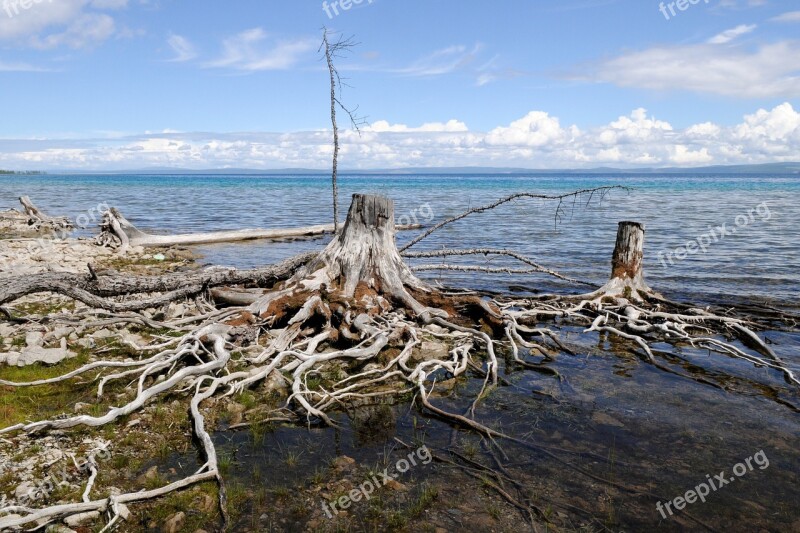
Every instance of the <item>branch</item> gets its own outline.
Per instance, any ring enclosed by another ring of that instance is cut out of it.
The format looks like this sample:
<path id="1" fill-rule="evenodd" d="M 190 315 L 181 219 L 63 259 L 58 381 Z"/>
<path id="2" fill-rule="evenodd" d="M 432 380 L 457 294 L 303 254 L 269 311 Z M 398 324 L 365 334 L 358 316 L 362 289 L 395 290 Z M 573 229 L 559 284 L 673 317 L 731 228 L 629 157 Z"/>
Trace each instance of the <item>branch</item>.
<path id="1" fill-rule="evenodd" d="M 595 188 L 579 190 L 574 192 L 558 195 L 550 195 L 530 193 L 516 193 L 501 199 L 491 204 L 470 209 L 460 214 L 439 223 L 427 230 L 399 249 L 400 252 L 403 252 L 421 241 L 437 230 L 447 225 L 467 217 L 472 214 L 488 211 L 504 204 L 520 198 L 531 198 L 549 200 L 559 200 L 555 217 L 556 223 L 564 214 L 562 203 L 564 199 L 572 197 L 576 198 L 581 195 L 590 194 L 589 202 L 595 193 L 600 193 L 602 199 L 610 190 L 616 189 L 631 190 L 627 187 L 621 186 L 605 186 Z"/>

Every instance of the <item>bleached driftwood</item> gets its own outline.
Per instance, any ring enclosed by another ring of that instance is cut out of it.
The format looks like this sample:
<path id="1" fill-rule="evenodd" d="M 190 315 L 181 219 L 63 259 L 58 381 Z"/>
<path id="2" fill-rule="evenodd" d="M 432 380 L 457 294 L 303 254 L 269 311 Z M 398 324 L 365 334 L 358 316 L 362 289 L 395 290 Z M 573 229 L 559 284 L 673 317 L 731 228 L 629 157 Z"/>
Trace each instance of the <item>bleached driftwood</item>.
<path id="1" fill-rule="evenodd" d="M 23 207 L 24 212 L 28 217 L 28 224 L 32 226 L 36 229 L 49 229 L 54 231 L 65 232 L 71 231 L 74 227 L 71 221 L 66 217 L 52 217 L 44 213 L 34 205 L 28 196 L 23 196 L 18 199 Z"/>
<path id="2" fill-rule="evenodd" d="M 335 230 L 334 224 L 327 224 L 296 228 L 268 229 L 250 229 L 171 235 L 155 235 L 146 233 L 140 230 L 123 216 L 117 208 L 112 208 L 104 214 L 99 242 L 106 245 L 114 243 L 120 245 L 123 251 L 130 247 L 140 246 L 145 247 L 192 245 L 236 242 L 252 240 L 263 240 L 310 237 L 333 234 Z M 419 229 L 421 225 L 409 225 L 398 228 L 402 230 Z"/>

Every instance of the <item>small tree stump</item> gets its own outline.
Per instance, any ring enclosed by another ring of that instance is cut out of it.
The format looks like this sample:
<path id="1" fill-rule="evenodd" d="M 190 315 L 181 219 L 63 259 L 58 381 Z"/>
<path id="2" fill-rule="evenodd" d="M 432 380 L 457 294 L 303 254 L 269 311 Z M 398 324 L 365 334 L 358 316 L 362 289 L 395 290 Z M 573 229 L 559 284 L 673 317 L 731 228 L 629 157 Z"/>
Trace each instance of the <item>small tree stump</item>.
<path id="1" fill-rule="evenodd" d="M 610 280 L 602 288 L 587 296 L 591 298 L 614 297 L 621 297 L 638 301 L 643 301 L 647 295 L 661 297 L 646 284 L 643 272 L 644 240 L 645 228 L 643 224 L 631 221 L 623 221 L 619 223 L 615 246 L 612 256 L 612 268 Z"/>
<path id="2" fill-rule="evenodd" d="M 634 280 L 643 280 L 643 274 L 642 270 L 645 227 L 641 223 L 629 221 L 624 221 L 619 223 L 615 247 L 612 258 L 612 271 L 611 278 L 618 278 Z"/>

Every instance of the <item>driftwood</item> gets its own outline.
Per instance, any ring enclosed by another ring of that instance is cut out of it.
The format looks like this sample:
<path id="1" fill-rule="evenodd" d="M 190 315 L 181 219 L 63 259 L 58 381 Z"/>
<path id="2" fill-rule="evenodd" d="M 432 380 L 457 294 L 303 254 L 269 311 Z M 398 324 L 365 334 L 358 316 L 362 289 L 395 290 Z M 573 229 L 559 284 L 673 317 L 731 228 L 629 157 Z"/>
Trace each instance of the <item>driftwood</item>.
<path id="1" fill-rule="evenodd" d="M 104 245 L 119 245 L 123 252 L 129 247 L 141 246 L 148 247 L 191 245 L 236 242 L 252 240 L 264 240 L 321 236 L 327 234 L 333 234 L 335 230 L 334 224 L 327 224 L 298 228 L 276 229 L 249 229 L 189 234 L 167 235 L 155 235 L 146 233 L 140 230 L 124 217 L 117 208 L 112 208 L 105 213 L 98 242 Z M 400 228 L 404 230 L 419 229 L 420 225 L 407 225 Z"/>
<path id="2" fill-rule="evenodd" d="M 211 268 L 195 273 L 180 272 L 152 277 L 123 276 L 115 273 L 78 275 L 65 273 L 44 273 L 0 279 L 0 305 L 13 301 L 30 294 L 50 292 L 70 297 L 91 306 L 116 312 L 141 310 L 200 294 L 205 290 L 214 287 L 245 284 L 260 287 L 269 287 L 281 280 L 288 278 L 301 266 L 318 254 L 311 252 L 290 258 L 278 264 L 260 268 L 246 270 Z M 148 293 L 162 293 L 154 298 L 116 302 L 112 297 L 127 296 Z"/>
<path id="3" fill-rule="evenodd" d="M 28 224 L 32 226 L 36 229 L 46 229 L 62 233 L 66 233 L 75 228 L 72 223 L 67 217 L 53 217 L 49 216 L 44 213 L 34 205 L 28 196 L 23 196 L 18 199 L 23 207 L 24 212 L 29 218 Z"/>
<path id="4" fill-rule="evenodd" d="M 33 204 L 29 197 L 23 196 L 18 199 L 22 206 L 22 212 L 12 209 L 0 213 L 0 228 L 5 232 L 18 237 L 25 237 L 50 233 L 54 233 L 63 238 L 74 228 L 72 223 L 67 217 L 52 217 L 45 214 Z"/>
<path id="5" fill-rule="evenodd" d="M 17 516 L 0 516 L 0 529 L 51 522 L 87 510 L 109 510 L 112 524 L 119 520 L 115 505 L 163 495 L 203 480 L 215 479 L 220 487 L 220 503 L 227 528 L 226 492 L 199 403 L 214 395 L 228 396 L 256 386 L 276 371 L 289 379 L 292 391 L 284 406 L 266 416 L 273 420 L 335 424 L 329 414 L 352 401 L 413 391 L 423 411 L 484 435 L 489 446 L 500 439 L 524 442 L 477 421 L 476 411 L 488 391 L 502 383 L 498 375 L 499 364 L 545 371 L 550 360 L 571 350 L 543 322 L 550 320 L 617 338 L 622 349 L 640 356 L 645 363 L 706 384 L 709 380 L 680 373 L 663 363 L 674 354 L 650 348 L 655 344 L 700 347 L 718 355 L 737 358 L 782 374 L 791 387 L 800 386 L 798 378 L 756 333 L 759 323 L 755 317 L 732 317 L 665 300 L 648 288 L 643 279 L 644 228 L 636 223 L 621 223 L 613 259 L 611 285 L 587 295 L 487 300 L 474 295 L 441 293 L 416 277 L 397 250 L 391 199 L 355 194 L 343 229 L 321 252 L 300 257 L 259 271 L 207 271 L 195 274 L 190 283 L 194 295 L 214 286 L 220 288 L 238 283 L 269 287 L 254 296 L 237 289 L 227 304 L 235 307 L 211 311 L 190 319 L 171 319 L 165 325 L 187 334 L 140 350 L 155 354 L 139 361 L 96 361 L 46 383 L 71 380 L 92 370 L 126 368 L 121 372 L 104 376 L 98 387 L 115 380 L 134 381 L 135 398 L 101 416 L 74 415 L 16 425 L 0 431 L 0 435 L 110 424 L 164 395 L 187 395 L 195 436 L 206 462 L 195 475 L 153 491 L 124 494 L 109 499 L 34 509 L 16 508 Z M 178 274 L 138 279 L 100 275 L 63 281 L 42 274 L 30 281 L 15 279 L 0 286 L 0 304 L 37 291 L 53 291 L 77 298 L 92 296 L 90 305 L 106 309 L 109 304 L 127 305 L 134 302 L 111 300 L 132 293 L 161 293 L 150 300 L 162 302 L 187 296 Z M 438 376 L 461 376 L 472 370 L 484 378 L 483 387 L 466 413 L 452 413 L 434 403 Z M 309 377 L 327 372 L 332 364 L 349 369 L 341 379 L 322 388 L 309 387 Z M 420 354 L 420 344 L 431 337 L 448 344 L 447 355 Z M 551 520 L 524 502 L 517 502 L 528 522 Z M 487 249 L 478 251 L 446 250 L 437 256 L 489 254 L 508 251 Z M 602 483 L 619 486 L 563 461 L 565 467 Z M 545 269 L 529 258 L 503 253 L 541 272 Z M 234 343 L 247 356 L 234 362 L 230 356 Z M 1 383 L 7 387 L 27 387 L 44 383 Z M 747 349 L 734 342 L 746 339 Z"/>

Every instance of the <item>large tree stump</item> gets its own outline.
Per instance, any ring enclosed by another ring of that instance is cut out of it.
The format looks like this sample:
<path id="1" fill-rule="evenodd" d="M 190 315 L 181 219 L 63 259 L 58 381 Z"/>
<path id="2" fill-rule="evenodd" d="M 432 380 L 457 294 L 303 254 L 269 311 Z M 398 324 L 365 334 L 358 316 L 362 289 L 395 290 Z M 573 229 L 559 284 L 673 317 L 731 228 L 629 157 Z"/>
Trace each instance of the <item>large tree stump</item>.
<path id="1" fill-rule="evenodd" d="M 287 290 L 298 288 L 305 291 L 327 290 L 336 292 L 346 298 L 359 297 L 357 289 L 362 288 L 404 305 L 419 316 L 442 313 L 424 306 L 411 295 L 408 289 L 429 293 L 430 288 L 415 276 L 399 254 L 395 241 L 394 206 L 393 201 L 384 197 L 360 194 L 355 194 L 343 229 L 316 258 L 299 270 L 287 284 Z M 256 309 L 263 310 L 274 297 L 254 305 Z"/>

